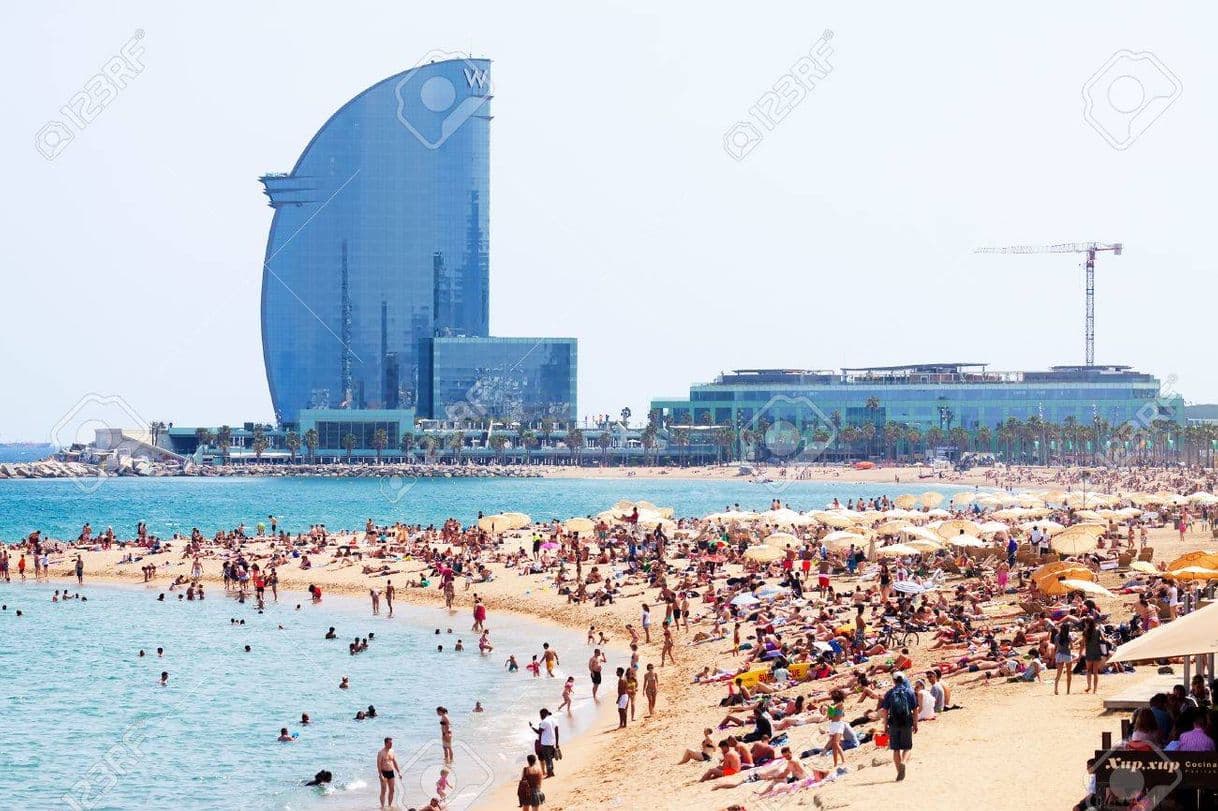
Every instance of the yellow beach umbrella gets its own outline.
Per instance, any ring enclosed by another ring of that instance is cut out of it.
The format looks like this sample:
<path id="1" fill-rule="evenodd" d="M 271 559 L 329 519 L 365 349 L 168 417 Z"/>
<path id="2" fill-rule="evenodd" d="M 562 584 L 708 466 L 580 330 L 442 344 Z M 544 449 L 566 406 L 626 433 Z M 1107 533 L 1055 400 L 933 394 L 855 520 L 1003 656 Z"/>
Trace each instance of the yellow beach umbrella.
<path id="1" fill-rule="evenodd" d="M 867 537 L 858 533 L 840 530 L 828 534 L 820 540 L 827 548 L 834 549 L 843 549 L 847 548 L 852 544 L 860 546 L 867 542 Z"/>
<path id="2" fill-rule="evenodd" d="M 500 514 L 489 515 L 484 516 L 478 520 L 478 527 L 486 532 L 493 533 L 502 532 L 512 528 L 507 518 Z"/>
<path id="3" fill-rule="evenodd" d="M 1053 549 L 1062 554 L 1070 556 L 1083 554 L 1095 550 L 1098 546 L 1098 537 L 1090 533 L 1080 532 L 1072 532 L 1068 529 L 1051 538 L 1050 542 Z"/>
<path id="4" fill-rule="evenodd" d="M 1151 562 L 1138 560 L 1131 563 L 1129 569 L 1145 574 L 1158 576 L 1163 574 Z"/>
<path id="5" fill-rule="evenodd" d="M 930 508 L 938 507 L 944 500 L 943 494 L 931 491 L 922 494 L 919 498 L 919 502 L 923 507 Z"/>
<path id="6" fill-rule="evenodd" d="M 890 520 L 882 523 L 874 528 L 876 533 L 882 535 L 897 535 L 912 524 L 905 520 Z"/>
<path id="7" fill-rule="evenodd" d="M 1179 569 L 1170 570 L 1162 574 L 1165 577 L 1180 580 L 1213 580 L 1218 579 L 1218 569 L 1209 568 L 1198 566 L 1189 566 Z"/>
<path id="8" fill-rule="evenodd" d="M 501 516 L 510 523 L 510 529 L 520 529 L 529 526 L 532 522 L 531 516 L 518 512 L 505 512 Z"/>
<path id="9" fill-rule="evenodd" d="M 907 541 L 902 544 L 913 548 L 922 552 L 932 552 L 940 550 L 945 547 L 941 542 L 923 538 L 916 538 L 911 540 Z"/>
<path id="10" fill-rule="evenodd" d="M 913 508 L 917 503 L 917 497 L 912 494 L 902 494 L 895 499 L 894 502 L 895 506 L 907 510 Z"/>
<path id="11" fill-rule="evenodd" d="M 1167 565 L 1168 570 L 1177 570 L 1192 566 L 1210 569 L 1218 569 L 1218 553 L 1204 550 L 1197 550 L 1183 554 Z"/>
<path id="12" fill-rule="evenodd" d="M 763 543 L 771 546 L 779 547 L 785 544 L 801 545 L 802 541 L 792 534 L 783 532 L 777 532 L 770 535 L 764 539 Z"/>
<path id="13" fill-rule="evenodd" d="M 965 534 L 952 537 L 949 541 L 952 545 L 960 547 L 977 548 L 987 547 L 989 544 L 977 537 Z"/>

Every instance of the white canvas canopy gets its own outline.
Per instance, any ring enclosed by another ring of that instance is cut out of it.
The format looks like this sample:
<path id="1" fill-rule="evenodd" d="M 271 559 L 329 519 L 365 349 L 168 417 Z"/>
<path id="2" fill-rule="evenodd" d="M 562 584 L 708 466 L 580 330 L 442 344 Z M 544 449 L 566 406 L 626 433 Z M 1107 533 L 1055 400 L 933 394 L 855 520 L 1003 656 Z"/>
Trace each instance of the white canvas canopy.
<path id="1" fill-rule="evenodd" d="M 1207 654 L 1218 652 L 1218 603 L 1214 603 L 1150 631 L 1145 634 L 1118 647 L 1108 659 L 1114 662 L 1145 660 Z"/>

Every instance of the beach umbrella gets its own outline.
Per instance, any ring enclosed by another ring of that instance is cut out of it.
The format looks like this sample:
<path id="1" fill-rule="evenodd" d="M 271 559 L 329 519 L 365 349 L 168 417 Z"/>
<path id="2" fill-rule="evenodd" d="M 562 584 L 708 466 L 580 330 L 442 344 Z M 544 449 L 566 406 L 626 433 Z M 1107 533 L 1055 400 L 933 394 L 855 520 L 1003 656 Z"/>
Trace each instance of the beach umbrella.
<path id="1" fill-rule="evenodd" d="M 933 552 L 945 548 L 941 542 L 924 538 L 917 538 L 904 542 L 904 545 L 911 547 L 920 552 Z"/>
<path id="2" fill-rule="evenodd" d="M 950 502 L 955 505 L 962 505 L 970 503 L 977 497 L 975 493 L 966 491 L 962 491 L 954 494 Z"/>
<path id="3" fill-rule="evenodd" d="M 1052 592 L 1053 584 L 1060 579 L 1096 580 L 1094 572 L 1081 564 L 1063 561 L 1043 565 L 1033 572 L 1032 579 L 1041 590 L 1045 590 L 1051 593 L 1061 593 L 1063 592 Z"/>
<path id="4" fill-rule="evenodd" d="M 999 521 L 987 521 L 979 525 L 980 534 L 985 535 L 992 535 L 1001 532 L 1008 532 L 1011 528 L 1006 524 Z"/>
<path id="5" fill-rule="evenodd" d="M 941 518 L 946 519 L 951 517 L 951 513 L 946 510 L 939 508 L 929 510 L 926 514 L 930 518 Z"/>
<path id="6" fill-rule="evenodd" d="M 838 549 L 843 549 L 848 548 L 852 543 L 859 547 L 867 541 L 866 537 L 857 533 L 840 530 L 827 534 L 821 541 L 827 548 Z"/>
<path id="7" fill-rule="evenodd" d="M 1051 538 L 1051 545 L 1053 549 L 1060 553 L 1068 556 L 1084 554 L 1094 550 L 1098 547 L 1098 537 L 1090 533 L 1080 532 L 1071 532 L 1067 530 Z"/>
<path id="8" fill-rule="evenodd" d="M 527 527 L 532 523 L 531 517 L 525 514 L 518 512 L 505 512 L 501 516 L 509 522 L 508 529 L 519 529 Z"/>
<path id="9" fill-rule="evenodd" d="M 1208 505 L 1213 505 L 1218 504 L 1218 496 L 1204 491 L 1198 491 L 1187 496 L 1187 501 L 1193 504 Z"/>
<path id="10" fill-rule="evenodd" d="M 786 556 L 783 551 L 773 547 L 762 545 L 755 545 L 746 549 L 744 556 L 746 559 L 757 562 L 773 562 L 781 559 Z"/>
<path id="11" fill-rule="evenodd" d="M 1070 591 L 1080 591 L 1086 594 L 1110 597 L 1117 597 L 1112 592 L 1100 585 L 1090 580 L 1068 578 L 1060 581 L 1060 585 L 1066 588 Z"/>
<path id="12" fill-rule="evenodd" d="M 846 514 L 846 511 L 820 511 L 813 514 L 816 519 L 824 525 L 839 529 L 846 529 L 855 526 L 856 520 L 855 516 Z"/>
<path id="13" fill-rule="evenodd" d="M 961 519 L 943 521 L 939 526 L 935 528 L 935 532 L 944 540 L 949 540 L 953 537 L 962 533 L 975 535 L 980 534 L 980 526 L 971 520 Z"/>
<path id="14" fill-rule="evenodd" d="M 905 528 L 910 526 L 909 522 L 904 520 L 888 520 L 878 525 L 874 529 L 877 534 L 884 535 L 894 535 L 899 534 Z"/>
<path id="15" fill-rule="evenodd" d="M 875 554 L 882 557 L 897 557 L 909 555 L 919 554 L 920 550 L 907 544 L 895 544 L 883 547 L 880 547 L 875 550 Z"/>
<path id="16" fill-rule="evenodd" d="M 731 523 L 735 522 L 744 523 L 751 522 L 759 519 L 760 517 L 757 513 L 742 511 L 725 511 L 727 512 L 714 513 L 706 516 L 705 520 L 720 523 Z"/>
<path id="17" fill-rule="evenodd" d="M 909 538 L 915 538 L 932 541 L 940 544 L 942 540 L 933 530 L 923 527 L 906 527 L 901 533 Z"/>
<path id="18" fill-rule="evenodd" d="M 479 528 L 486 532 L 491 533 L 502 532 L 511 528 L 510 523 L 503 515 L 496 514 L 482 517 L 477 522 Z"/>
<path id="19" fill-rule="evenodd" d="M 930 508 L 938 507 L 944 500 L 943 494 L 937 492 L 929 491 L 922 494 L 919 498 L 919 502 L 923 507 Z"/>
<path id="20" fill-rule="evenodd" d="M 953 537 L 948 541 L 955 546 L 973 548 L 983 548 L 989 546 L 986 542 L 977 537 L 965 534 L 961 534 Z"/>
<path id="21" fill-rule="evenodd" d="M 1131 563 L 1129 569 L 1150 575 L 1161 576 L 1162 572 L 1155 567 L 1152 562 L 1138 560 Z"/>
<path id="22" fill-rule="evenodd" d="M 567 532 L 582 533 L 588 533 L 594 530 L 595 524 L 592 520 L 585 517 L 573 517 L 564 522 L 563 527 Z"/>
<path id="23" fill-rule="evenodd" d="M 799 545 L 802 543 L 799 538 L 791 534 L 783 532 L 777 532 L 766 537 L 762 542 L 777 547 L 786 544 L 792 544 Z"/>
<path id="24" fill-rule="evenodd" d="M 1019 525 L 1024 532 L 1029 533 L 1034 529 L 1038 527 L 1045 533 L 1051 537 L 1063 531 L 1067 528 L 1058 522 L 1047 520 L 1034 520 L 1032 521 L 1027 521 Z"/>
<path id="25" fill-rule="evenodd" d="M 732 605 L 739 606 L 748 606 L 755 605 L 760 603 L 760 599 L 750 593 L 742 593 L 733 598 L 730 602 Z"/>
<path id="26" fill-rule="evenodd" d="M 1176 570 L 1191 566 L 1213 569 L 1218 569 L 1218 553 L 1204 550 L 1197 550 L 1183 554 L 1172 561 L 1167 566 L 1167 570 Z"/>
<path id="27" fill-rule="evenodd" d="M 769 598 L 786 593 L 790 590 L 788 588 L 772 584 L 768 584 L 761 587 L 754 592 L 757 597 L 763 598 Z"/>
<path id="28" fill-rule="evenodd" d="M 898 592 L 910 595 L 917 595 L 936 590 L 934 584 L 924 585 L 912 580 L 904 580 L 893 583 L 893 589 Z"/>
<path id="29" fill-rule="evenodd" d="M 1218 579 L 1218 569 L 1209 568 L 1198 566 L 1189 566 L 1178 569 L 1170 570 L 1162 574 L 1163 577 L 1181 580 L 1211 580 Z"/>
<path id="30" fill-rule="evenodd" d="M 761 518 L 768 522 L 780 526 L 805 526 L 814 523 L 815 519 L 811 516 L 802 514 L 788 508 L 783 508 L 776 510 L 771 510 L 760 514 Z"/>
<path id="31" fill-rule="evenodd" d="M 912 494 L 902 494 L 895 499 L 894 503 L 897 507 L 908 510 L 914 507 L 917 502 L 917 497 Z"/>

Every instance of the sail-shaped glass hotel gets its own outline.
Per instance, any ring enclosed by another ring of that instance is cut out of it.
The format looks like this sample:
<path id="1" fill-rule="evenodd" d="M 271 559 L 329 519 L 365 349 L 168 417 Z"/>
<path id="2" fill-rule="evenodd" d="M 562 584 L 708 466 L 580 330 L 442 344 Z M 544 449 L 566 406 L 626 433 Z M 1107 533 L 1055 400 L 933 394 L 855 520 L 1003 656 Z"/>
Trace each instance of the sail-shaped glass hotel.
<path id="1" fill-rule="evenodd" d="M 388 78 L 363 91 L 340 108 L 313 137 L 291 171 L 261 178 L 274 213 L 264 263 L 262 301 L 263 355 L 276 416 L 281 423 L 294 423 L 303 409 L 413 410 L 419 417 L 433 416 L 433 385 L 447 382 L 446 369 L 433 361 L 433 340 L 440 337 L 482 338 L 490 367 L 518 350 L 522 357 L 507 359 L 521 368 L 544 361 L 553 365 L 554 352 L 537 351 L 537 345 L 569 347 L 570 368 L 559 374 L 547 368 L 548 379 L 569 381 L 569 387 L 530 388 L 524 393 L 547 398 L 545 402 L 523 403 L 520 410 L 575 416 L 574 342 L 568 339 L 506 339 L 503 345 L 489 335 L 489 130 L 491 118 L 490 61 L 482 59 L 453 59 L 427 64 Z M 472 359 L 466 357 L 461 372 L 463 386 Z"/>

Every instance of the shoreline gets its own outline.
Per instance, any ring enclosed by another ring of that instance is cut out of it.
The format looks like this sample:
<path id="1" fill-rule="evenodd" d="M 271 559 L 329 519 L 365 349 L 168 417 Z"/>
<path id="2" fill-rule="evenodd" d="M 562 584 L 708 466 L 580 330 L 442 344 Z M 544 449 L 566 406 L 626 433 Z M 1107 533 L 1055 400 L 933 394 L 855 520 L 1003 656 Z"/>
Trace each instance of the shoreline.
<path id="1" fill-rule="evenodd" d="M 617 723 L 616 710 L 612 697 L 612 677 L 608 675 L 591 714 L 593 718 L 571 737 L 561 739 L 564 757 L 555 779 L 560 780 L 592 762 L 601 751 L 594 742 L 598 736 L 614 729 Z M 157 593 L 157 584 L 169 595 L 167 583 L 154 581 L 144 582 L 135 571 L 131 577 L 118 574 L 86 574 L 84 585 L 76 586 L 74 573 L 56 572 L 56 565 L 63 566 L 64 562 L 51 564 L 51 574 L 40 585 L 67 585 L 84 590 L 93 585 L 133 592 Z M 549 628 L 569 634 L 583 634 L 588 628 L 547 615 L 485 601 L 492 613 L 510 618 L 523 626 L 533 626 L 539 633 Z M 516 777 L 510 777 L 494 784 L 469 807 L 479 809 L 516 807 Z M 366 589 L 362 586 L 328 583 L 320 608 L 326 609 L 326 597 L 343 602 L 342 610 L 361 608 L 370 611 Z M 401 588 L 394 606 L 409 606 L 444 610 L 443 594 L 437 590 Z M 579 692 L 588 696 L 587 676 L 580 673 L 592 648 L 587 646 L 573 654 L 575 665 L 566 665 L 568 675 L 575 675 Z M 609 660 L 604 666 L 610 675 L 617 662 L 629 661 L 629 647 L 612 640 L 601 649 Z M 233 599 L 231 594 L 223 591 L 223 578 L 205 570 L 201 581 L 224 599 Z M 280 588 L 281 603 L 286 595 L 299 599 L 302 606 L 311 603 L 310 594 L 294 585 Z M 455 608 L 448 612 L 449 617 L 462 616 L 462 610 Z M 544 786 L 549 798 L 554 787 L 547 780 Z M 533 723 L 535 710 L 521 717 Z M 523 761 L 524 752 L 510 758 Z M 402 599 L 405 594 L 418 599 Z"/>

